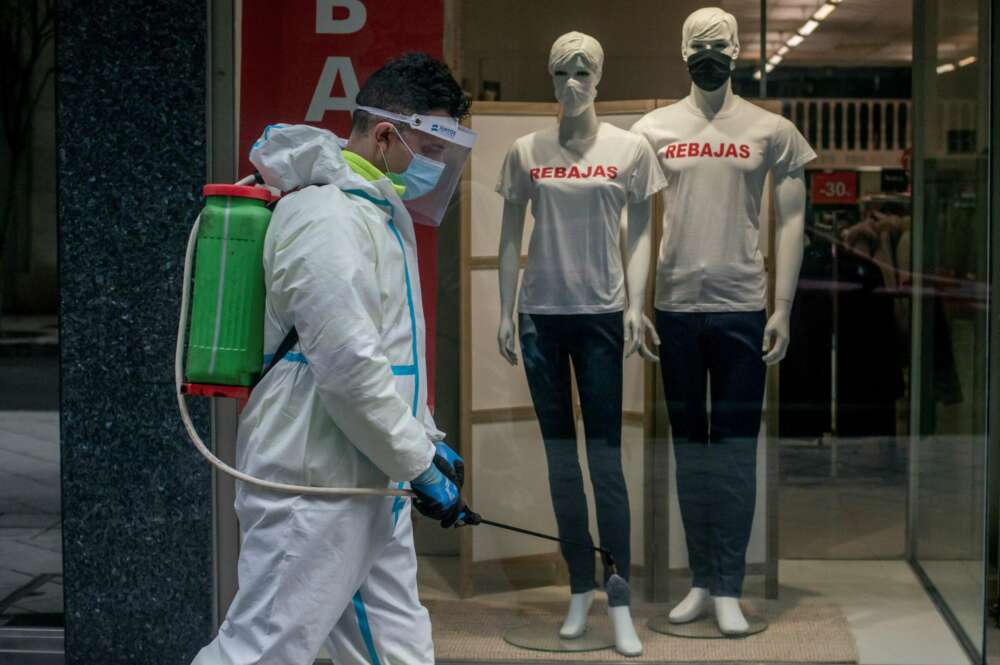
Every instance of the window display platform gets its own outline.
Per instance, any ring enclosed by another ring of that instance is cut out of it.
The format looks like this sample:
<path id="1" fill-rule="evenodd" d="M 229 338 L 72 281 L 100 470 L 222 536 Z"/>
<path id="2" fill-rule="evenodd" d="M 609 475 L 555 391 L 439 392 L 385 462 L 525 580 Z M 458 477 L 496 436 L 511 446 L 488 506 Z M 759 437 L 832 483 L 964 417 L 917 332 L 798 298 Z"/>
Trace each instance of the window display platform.
<path id="1" fill-rule="evenodd" d="M 559 633 L 561 622 L 551 620 L 552 617 L 559 618 L 558 611 L 543 621 L 536 621 L 526 616 L 523 624 L 506 629 L 503 634 L 503 640 L 521 653 L 526 649 L 551 653 L 578 653 L 612 649 L 614 645 L 614 638 L 612 629 L 606 617 L 595 617 L 584 634 L 576 638 L 568 639 L 560 637 Z M 487 630 L 486 634 L 493 632 Z"/>
<path id="2" fill-rule="evenodd" d="M 639 662 L 817 662 L 807 649 L 823 650 L 821 662 L 852 662 L 861 665 L 966 665 L 968 659 L 907 563 L 900 561 L 854 561 L 782 560 L 780 600 L 769 606 L 770 629 L 758 635 L 736 640 L 690 640 L 652 633 L 646 626 L 647 619 L 668 610 L 669 604 L 635 606 L 634 615 L 645 650 Z M 580 654 L 553 654 L 517 649 L 503 642 L 503 631 L 534 618 L 561 619 L 568 593 L 567 587 L 555 586 L 482 595 L 461 602 L 451 581 L 457 579 L 458 557 L 420 556 L 419 583 L 425 604 L 431 612 L 437 658 L 440 662 L 552 662 L 561 661 L 620 662 L 624 659 L 611 649 Z M 592 626 L 607 620 L 603 600 L 591 609 Z M 685 586 L 680 574 L 675 597 L 680 598 Z M 635 588 L 635 597 L 641 597 L 641 589 Z M 751 604 L 764 602 L 750 598 Z"/>
<path id="3" fill-rule="evenodd" d="M 664 607 L 644 604 L 632 607 L 636 628 L 644 647 L 644 654 L 628 661 L 664 663 L 674 662 L 857 663 L 858 657 L 851 631 L 843 614 L 836 605 L 813 599 L 799 599 L 785 606 L 774 606 L 771 626 L 766 632 L 742 638 L 709 640 L 705 639 L 689 639 L 655 633 L 648 628 L 647 621 L 664 611 Z M 439 661 L 488 662 L 536 662 L 565 661 L 606 662 L 624 660 L 613 648 L 594 651 L 567 653 L 531 651 L 509 644 L 502 637 L 511 625 L 549 623 L 556 627 L 565 610 L 565 602 L 475 600 L 426 600 L 425 604 L 432 615 L 436 656 Z M 606 606 L 603 601 L 594 603 L 591 613 L 590 630 L 597 632 L 607 627 Z"/>
<path id="4" fill-rule="evenodd" d="M 653 633 L 646 625 L 650 617 L 663 612 L 663 607 L 641 605 L 633 608 L 637 631 L 644 646 L 644 653 L 628 662 L 711 662 L 858 663 L 858 656 L 849 627 L 843 615 L 834 604 L 811 600 L 781 609 L 774 618 L 768 631 L 740 639 L 696 640 Z M 624 659 L 611 648 L 595 651 L 568 653 L 548 653 L 517 648 L 501 638 L 511 624 L 558 620 L 565 610 L 565 602 L 535 602 L 507 603 L 475 600 L 469 601 L 429 601 L 425 603 L 431 613 L 437 660 L 443 661 L 486 662 L 525 662 L 573 661 L 600 662 L 619 661 Z M 604 602 L 595 602 L 592 612 L 591 630 L 598 630 L 607 623 Z"/>
<path id="5" fill-rule="evenodd" d="M 721 631 L 714 616 L 710 612 L 695 621 L 680 623 L 675 623 L 669 619 L 669 613 L 662 613 L 651 618 L 647 623 L 647 628 L 655 633 L 690 639 L 736 639 L 737 637 L 724 635 Z M 769 628 L 769 622 L 763 611 L 757 610 L 756 614 L 744 604 L 743 613 L 748 622 L 749 626 L 746 632 L 742 637 L 749 637 L 763 632 Z"/>

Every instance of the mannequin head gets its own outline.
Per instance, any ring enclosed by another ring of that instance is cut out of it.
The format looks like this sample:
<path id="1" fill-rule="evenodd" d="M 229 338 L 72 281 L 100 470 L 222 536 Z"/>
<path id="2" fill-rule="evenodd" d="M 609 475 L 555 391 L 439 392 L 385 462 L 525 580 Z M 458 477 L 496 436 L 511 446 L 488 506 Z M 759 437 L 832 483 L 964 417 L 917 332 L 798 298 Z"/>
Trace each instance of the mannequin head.
<path id="1" fill-rule="evenodd" d="M 727 82 L 740 51 L 737 21 L 733 15 L 717 7 L 707 7 L 694 11 L 683 23 L 681 51 L 683 59 L 687 62 L 692 79 L 696 86 L 707 91 L 716 90 Z"/>
<path id="2" fill-rule="evenodd" d="M 563 35 L 556 40 L 551 48 L 548 68 L 553 80 L 555 96 L 562 106 L 564 117 L 576 117 L 591 108 L 596 97 L 596 89 L 602 74 L 604 59 L 603 49 L 597 40 L 585 34 L 573 31 Z"/>

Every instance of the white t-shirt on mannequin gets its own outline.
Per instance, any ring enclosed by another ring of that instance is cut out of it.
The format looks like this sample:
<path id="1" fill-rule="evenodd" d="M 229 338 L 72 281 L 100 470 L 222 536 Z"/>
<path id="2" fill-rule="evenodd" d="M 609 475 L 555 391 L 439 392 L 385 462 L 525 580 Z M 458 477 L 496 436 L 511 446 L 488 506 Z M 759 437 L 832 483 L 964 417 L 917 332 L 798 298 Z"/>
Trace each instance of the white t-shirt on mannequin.
<path id="1" fill-rule="evenodd" d="M 535 223 L 518 301 L 519 312 L 535 314 L 578 314 L 605 313 L 625 310 L 627 299 L 619 240 L 621 212 L 625 205 L 645 200 L 667 185 L 649 143 L 641 137 L 606 123 L 601 123 L 595 136 L 563 146 L 559 143 L 557 125 L 516 139 L 507 154 L 496 189 L 507 201 L 524 205 L 530 201 Z"/>
<path id="2" fill-rule="evenodd" d="M 765 179 L 769 171 L 782 174 L 797 170 L 817 156 L 792 122 L 737 97 L 733 108 L 708 119 L 688 98 L 645 115 L 631 130 L 645 137 L 654 149 L 668 184 L 656 280 L 655 307 L 661 311 L 704 312 L 765 310 L 766 279 L 763 259 L 759 246 L 759 217 Z"/>

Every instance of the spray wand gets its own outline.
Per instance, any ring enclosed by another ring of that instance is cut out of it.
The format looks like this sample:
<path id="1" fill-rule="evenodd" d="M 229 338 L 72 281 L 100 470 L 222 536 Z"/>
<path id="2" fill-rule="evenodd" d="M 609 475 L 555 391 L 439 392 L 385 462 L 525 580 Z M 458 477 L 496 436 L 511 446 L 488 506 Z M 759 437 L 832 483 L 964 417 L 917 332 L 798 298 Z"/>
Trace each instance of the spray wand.
<path id="1" fill-rule="evenodd" d="M 482 524 L 542 539 L 553 541 L 568 546 L 590 549 L 600 554 L 603 564 L 611 574 L 617 576 L 617 570 L 612 553 L 603 548 L 592 545 L 572 541 L 546 534 L 486 519 L 466 508 L 460 519 L 460 524 L 472 526 Z"/>
<path id="2" fill-rule="evenodd" d="M 588 549 L 599 553 L 609 576 L 605 584 L 609 607 L 630 606 L 630 588 L 627 581 L 619 575 L 611 552 L 603 548 L 588 544 L 576 542 L 530 530 L 485 519 L 479 515 L 466 508 L 460 516 L 458 526 L 464 525 L 473 526 L 482 524 L 534 537 L 557 542 L 563 545 Z"/>

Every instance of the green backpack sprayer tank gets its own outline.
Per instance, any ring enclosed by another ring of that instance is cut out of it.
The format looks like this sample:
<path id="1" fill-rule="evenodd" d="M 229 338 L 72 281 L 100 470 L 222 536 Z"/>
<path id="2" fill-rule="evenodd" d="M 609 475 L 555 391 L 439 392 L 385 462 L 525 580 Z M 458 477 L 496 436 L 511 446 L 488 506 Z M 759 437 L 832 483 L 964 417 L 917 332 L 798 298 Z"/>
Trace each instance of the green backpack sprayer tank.
<path id="1" fill-rule="evenodd" d="M 267 205 L 272 199 L 270 192 L 263 188 L 249 186 L 210 184 L 203 189 L 206 202 L 199 219 L 196 243 L 193 292 L 186 372 L 187 393 L 246 397 L 262 371 L 265 294 L 262 259 L 264 241 L 271 215 Z"/>

